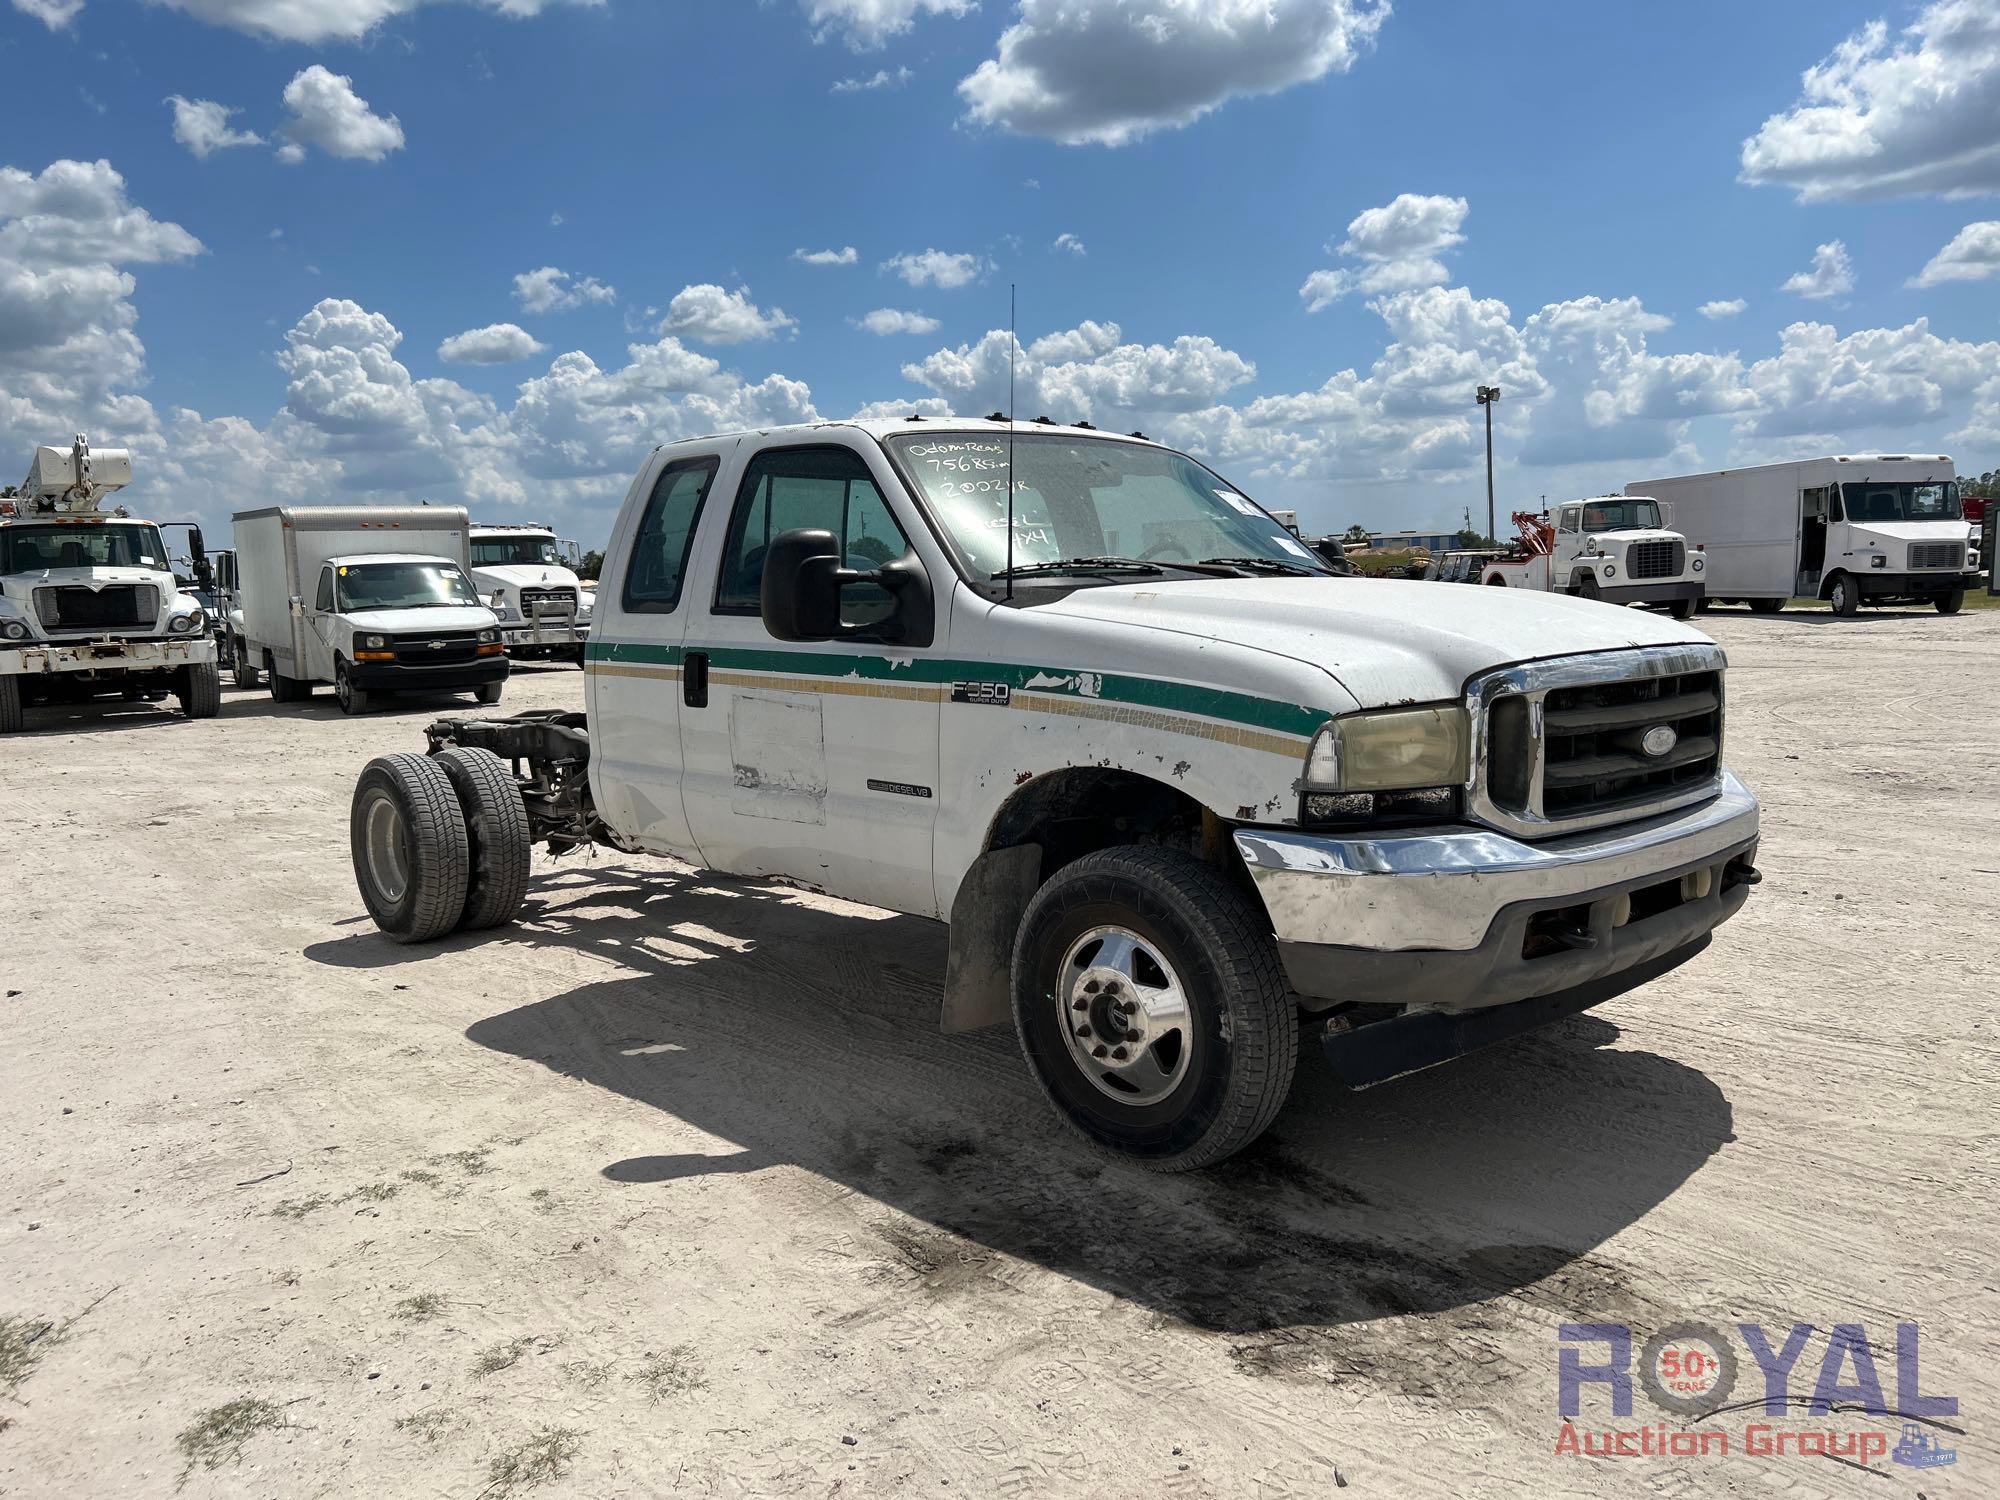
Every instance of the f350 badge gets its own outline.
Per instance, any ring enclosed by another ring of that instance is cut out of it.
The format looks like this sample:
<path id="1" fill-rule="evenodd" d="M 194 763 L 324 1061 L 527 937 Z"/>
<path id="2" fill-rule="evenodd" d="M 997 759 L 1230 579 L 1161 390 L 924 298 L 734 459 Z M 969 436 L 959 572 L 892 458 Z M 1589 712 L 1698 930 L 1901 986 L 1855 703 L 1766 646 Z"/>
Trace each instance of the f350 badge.
<path id="1" fill-rule="evenodd" d="M 953 702 L 989 706 L 1007 707 L 1011 700 L 1011 686 L 1005 683 L 960 681 L 952 684 L 951 698 Z"/>

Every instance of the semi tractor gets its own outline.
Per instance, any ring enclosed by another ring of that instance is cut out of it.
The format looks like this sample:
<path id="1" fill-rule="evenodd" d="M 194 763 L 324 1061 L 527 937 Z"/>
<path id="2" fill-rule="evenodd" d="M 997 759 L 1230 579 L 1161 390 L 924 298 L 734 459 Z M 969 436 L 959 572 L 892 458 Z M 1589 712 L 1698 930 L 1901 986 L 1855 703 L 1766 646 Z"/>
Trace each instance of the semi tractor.
<path id="1" fill-rule="evenodd" d="M 470 534 L 471 572 L 481 597 L 499 618 L 510 659 L 548 658 L 584 663 L 592 601 L 575 571 L 582 558 L 577 542 L 559 540 L 551 528 L 541 525 L 474 525 Z"/>
<path id="2" fill-rule="evenodd" d="M 1631 483 L 1626 492 L 1671 502 L 1678 522 L 1708 558 L 1707 596 L 1716 602 L 1744 602 L 1757 612 L 1776 613 L 1792 597 L 1827 599 L 1836 615 L 1852 617 L 1863 604 L 1931 603 L 1941 615 L 1959 611 L 1965 590 L 1981 583 L 1972 528 L 1964 517 L 1953 460 L 1943 455 L 1875 455 L 1823 457 Z"/>
<path id="3" fill-rule="evenodd" d="M 106 498 L 131 484 L 133 469 L 129 450 L 91 450 L 87 437 L 78 434 L 69 447 L 37 447 L 24 483 L 0 494 L 0 734 L 20 731 L 29 703 L 118 696 L 131 700 L 157 700 L 172 692 L 188 719 L 211 718 L 220 712 L 221 690 L 206 609 L 177 579 L 160 524 L 103 507 Z M 199 528 L 186 527 L 192 572 L 205 585 L 210 577 Z"/>
<path id="4" fill-rule="evenodd" d="M 996 420 L 826 423 L 680 441 L 657 449 L 634 479 L 610 538 L 586 674 L 586 711 L 438 718 L 421 748 L 374 759 L 358 777 L 348 828 L 361 900 L 382 932 L 403 943 L 499 927 L 523 908 L 533 844 L 672 856 L 730 875 L 783 881 L 950 924 L 937 1023 L 951 1033 L 1010 1023 L 1054 1112 L 1094 1147 L 1151 1171 L 1205 1167 L 1250 1144 L 1278 1114 L 1306 1041 L 1354 1088 L 1387 1080 L 1578 1012 L 1693 960 L 1757 885 L 1758 803 L 1724 767 L 1724 653 L 1687 625 L 1560 596 L 1336 577 L 1280 522 L 1194 458 L 1136 437 Z"/>
<path id="5" fill-rule="evenodd" d="M 1555 507 L 1552 514 L 1518 512 L 1512 517 L 1522 537 L 1515 557 L 1487 562 L 1480 579 L 1483 584 L 1561 592 L 1610 603 L 1664 605 L 1676 619 L 1688 620 L 1703 599 L 1705 560 L 1680 532 L 1669 529 L 1661 505 L 1653 497 L 1612 495 L 1570 501 Z"/>
<path id="6" fill-rule="evenodd" d="M 460 507 L 274 507 L 236 514 L 234 567 L 237 670 L 267 673 L 273 699 L 286 703 L 308 698 L 318 684 L 332 683 L 343 713 L 363 714 L 377 698 L 404 692 L 473 692 L 482 704 L 499 703 L 509 668 L 498 619 L 480 600 L 468 571 L 468 513 Z"/>

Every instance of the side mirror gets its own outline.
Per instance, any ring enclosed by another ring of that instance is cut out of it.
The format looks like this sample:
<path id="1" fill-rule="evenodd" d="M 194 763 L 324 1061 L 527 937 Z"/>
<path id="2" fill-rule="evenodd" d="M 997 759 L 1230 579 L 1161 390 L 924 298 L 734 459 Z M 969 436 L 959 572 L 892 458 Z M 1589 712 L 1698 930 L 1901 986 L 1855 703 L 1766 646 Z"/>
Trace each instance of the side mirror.
<path id="1" fill-rule="evenodd" d="M 765 556 L 760 594 L 760 615 L 769 633 L 779 641 L 811 641 L 862 638 L 912 645 L 930 645 L 934 637 L 932 598 L 928 579 L 916 557 L 908 555 L 869 571 L 846 569 L 835 534 L 824 529 L 796 529 L 779 534 L 770 543 Z M 891 594 L 895 606 L 888 617 L 874 624 L 850 624 L 842 621 L 842 593 L 847 587 L 873 583 Z"/>

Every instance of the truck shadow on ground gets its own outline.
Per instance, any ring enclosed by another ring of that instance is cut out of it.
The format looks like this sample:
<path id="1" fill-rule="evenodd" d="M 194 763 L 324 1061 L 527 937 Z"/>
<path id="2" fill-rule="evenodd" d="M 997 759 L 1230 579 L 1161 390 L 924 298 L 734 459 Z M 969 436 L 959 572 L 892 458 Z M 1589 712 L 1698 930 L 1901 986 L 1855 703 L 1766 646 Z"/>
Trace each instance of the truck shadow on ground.
<path id="1" fill-rule="evenodd" d="M 1022 1259 L 1206 1330 L 1243 1334 L 1441 1311 L 1512 1293 L 1558 1316 L 1629 1317 L 1646 1301 L 1595 1248 L 1667 1197 L 1731 1137 L 1731 1106 L 1705 1074 L 1662 1056 L 1612 1046 L 1619 1029 L 1596 1015 L 1358 1095 L 1342 1089 L 1310 1046 L 1291 1103 L 1259 1147 L 1209 1173 L 1162 1178 L 1096 1158 L 1055 1121 L 1006 1030 L 945 1037 L 936 1028 L 946 941 L 940 925 L 876 912 L 850 916 L 813 908 L 785 889 L 604 864 L 540 877 L 521 928 L 449 941 L 442 950 L 490 949 L 492 977 L 507 975 L 509 947 L 567 945 L 611 961 L 626 973 L 478 1021 L 465 1033 L 473 1042 L 637 1100 L 743 1149 L 734 1155 L 640 1153 L 604 1165 L 601 1175 L 632 1190 L 701 1175 L 792 1166 L 820 1175 L 936 1227 L 925 1247 L 885 1224 L 883 1259 L 899 1260 L 941 1296 L 965 1287 L 968 1265 Z M 400 948 L 370 931 L 315 946 L 309 957 L 347 967 L 419 966 L 440 948 Z"/>

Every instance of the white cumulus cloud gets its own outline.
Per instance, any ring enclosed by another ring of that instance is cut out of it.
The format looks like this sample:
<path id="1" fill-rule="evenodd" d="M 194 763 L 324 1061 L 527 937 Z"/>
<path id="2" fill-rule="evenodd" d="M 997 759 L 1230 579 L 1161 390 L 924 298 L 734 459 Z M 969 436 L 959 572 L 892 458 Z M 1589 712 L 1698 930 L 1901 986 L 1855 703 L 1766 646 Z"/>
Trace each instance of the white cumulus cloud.
<path id="1" fill-rule="evenodd" d="M 85 0 L 12 0 L 15 9 L 33 18 L 42 21 L 51 31 L 65 28 L 82 8 Z"/>
<path id="2" fill-rule="evenodd" d="M 919 15 L 963 16 L 975 8 L 975 0 L 802 0 L 802 6 L 818 40 L 839 36 L 855 51 L 879 49 L 890 37 L 909 30 Z"/>
<path id="3" fill-rule="evenodd" d="M 264 38 L 297 42 L 359 39 L 382 23 L 436 0 L 158 0 L 201 21 Z M 513 18 L 531 17 L 559 2 L 600 7 L 606 0 L 462 0 L 487 10 Z M 14 6 L 55 26 L 65 24 L 84 7 L 85 0 L 13 0 Z"/>
<path id="4" fill-rule="evenodd" d="M 174 94 L 166 101 L 173 109 L 173 138 L 198 158 L 206 158 L 218 150 L 262 144 L 263 138 L 255 132 L 235 129 L 229 125 L 229 117 L 238 111 L 214 101 L 193 99 Z"/>
<path id="5" fill-rule="evenodd" d="M 1843 242 L 1837 239 L 1816 247 L 1811 269 L 1793 275 L 1783 283 L 1781 290 L 1809 299 L 1822 300 L 1844 295 L 1852 290 L 1855 284 L 1851 260 Z"/>
<path id="6" fill-rule="evenodd" d="M 1236 96 L 1273 93 L 1350 69 L 1389 15 L 1389 6 L 1372 0 L 1019 0 L 1017 19 L 1000 36 L 996 54 L 958 84 L 971 122 L 1073 144 L 1123 145 L 1160 129 L 1184 126 Z"/>
<path id="7" fill-rule="evenodd" d="M 715 284 L 696 284 L 687 286 L 671 300 L 659 330 L 662 334 L 692 339 L 703 343 L 727 345 L 768 339 L 797 327 L 796 321 L 779 308 L 763 309 L 753 303 L 747 286 L 731 292 Z"/>
<path id="8" fill-rule="evenodd" d="M 336 74 L 316 63 L 298 73 L 284 89 L 283 102 L 291 116 L 280 129 L 289 142 L 287 160 L 296 162 L 306 146 L 314 146 L 334 157 L 378 162 L 405 145 L 405 136 L 397 116 L 379 116 L 355 93 L 350 76 Z"/>
<path id="9" fill-rule="evenodd" d="M 1738 298 L 1725 300 L 1714 300 L 1700 304 L 1698 311 L 1702 317 L 1711 321 L 1717 321 L 1736 317 L 1747 309 L 1747 300 Z"/>
<path id="10" fill-rule="evenodd" d="M 610 304 L 617 300 L 617 289 L 592 277 L 573 278 L 569 272 L 553 267 L 543 267 L 533 271 L 516 275 L 514 279 L 514 295 L 527 312 L 541 314 L 571 310 L 587 303 Z"/>
<path id="11" fill-rule="evenodd" d="M 864 331 L 877 336 L 910 335 L 926 335 L 934 332 L 941 326 L 938 320 L 914 311 L 881 308 L 872 311 L 853 322 Z"/>
<path id="12" fill-rule="evenodd" d="M 900 66 L 894 70 L 882 69 L 867 77 L 849 77 L 838 80 L 830 87 L 833 94 L 849 94 L 901 88 L 916 76 L 908 66 Z"/>
<path id="13" fill-rule="evenodd" d="M 1087 249 L 1084 242 L 1075 233 L 1065 232 L 1058 236 L 1051 246 L 1052 251 L 1063 252 L 1080 257 L 1087 255 Z"/>
<path id="14" fill-rule="evenodd" d="M 1800 98 L 1790 109 L 1770 117 L 1741 147 L 1741 176 L 1747 182 L 1791 187 L 1802 201 L 1938 195 L 1955 197 L 2000 191 L 2000 9 L 1990 0 L 1934 0 L 1893 41 L 1887 22 L 1874 20 L 1803 74 Z"/>
<path id="15" fill-rule="evenodd" d="M 438 349 L 440 359 L 449 363 L 465 363 L 485 365 L 515 362 L 543 352 L 546 347 L 525 330 L 513 323 L 500 323 L 459 333 L 442 341 Z"/>
<path id="16" fill-rule="evenodd" d="M 1319 312 L 1351 292 L 1381 295 L 1443 284 L 1450 275 L 1440 256 L 1465 241 L 1460 229 L 1470 209 L 1465 198 L 1404 193 L 1386 205 L 1365 210 L 1352 219 L 1337 252 L 1357 264 L 1313 272 L 1299 290 L 1310 312 Z"/>
<path id="17" fill-rule="evenodd" d="M 1928 288 L 1951 282 L 1986 280 L 2000 274 L 2000 221 L 1989 220 L 1967 224 L 1908 282 L 1911 287 Z"/>
<path id="18" fill-rule="evenodd" d="M 946 291 L 970 284 L 987 271 L 987 263 L 981 256 L 969 253 L 949 253 L 932 248 L 921 252 L 899 254 L 884 262 L 881 269 L 892 272 L 912 287 L 930 285 Z"/>
<path id="19" fill-rule="evenodd" d="M 855 247 L 848 246 L 837 249 L 826 249 L 810 251 L 803 248 L 795 249 L 790 258 L 795 262 L 815 266 L 852 266 L 858 262 L 858 252 Z"/>

